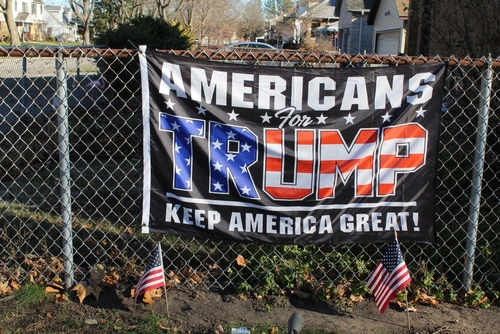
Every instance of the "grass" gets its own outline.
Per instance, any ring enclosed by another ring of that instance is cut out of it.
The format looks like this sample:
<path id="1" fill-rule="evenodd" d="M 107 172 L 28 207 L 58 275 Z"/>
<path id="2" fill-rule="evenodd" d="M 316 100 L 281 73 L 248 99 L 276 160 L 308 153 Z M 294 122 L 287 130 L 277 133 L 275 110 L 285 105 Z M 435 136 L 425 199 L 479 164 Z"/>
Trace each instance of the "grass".
<path id="1" fill-rule="evenodd" d="M 23 307 L 43 301 L 46 297 L 44 290 L 44 287 L 38 284 L 26 284 L 20 288 L 20 289 L 13 293 L 13 299 L 15 304 L 19 307 Z"/>

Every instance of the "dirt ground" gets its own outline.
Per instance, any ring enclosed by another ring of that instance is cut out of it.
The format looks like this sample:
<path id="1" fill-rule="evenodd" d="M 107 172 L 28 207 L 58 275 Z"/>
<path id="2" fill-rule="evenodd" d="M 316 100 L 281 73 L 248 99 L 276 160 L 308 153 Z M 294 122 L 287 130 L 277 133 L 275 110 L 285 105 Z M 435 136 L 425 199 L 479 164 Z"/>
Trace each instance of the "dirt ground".
<path id="1" fill-rule="evenodd" d="M 169 289 L 167 293 L 169 322 L 167 333 L 173 333 L 172 328 L 176 328 L 178 333 L 214 333 L 219 324 L 226 324 L 225 333 L 231 333 L 231 326 L 245 327 L 250 329 L 267 324 L 278 329 L 280 333 L 286 333 L 288 320 L 295 311 L 303 315 L 304 321 L 302 332 L 321 331 L 325 333 L 353 334 L 364 333 L 420 333 L 468 333 L 500 333 L 500 310 L 495 306 L 488 309 L 477 309 L 444 303 L 434 306 L 416 305 L 416 311 L 408 314 L 391 304 L 384 315 L 380 314 L 373 300 L 369 299 L 358 304 L 351 310 L 346 312 L 338 305 L 331 303 L 318 304 L 295 297 L 275 297 L 259 300 L 255 299 L 241 300 L 235 294 L 203 291 Z M 138 304 L 135 313 L 133 300 L 130 296 L 130 286 L 116 289 L 104 288 L 97 301 L 93 296 L 88 296 L 81 305 L 75 297 L 65 302 L 56 302 L 54 298 L 47 301 L 19 309 L 15 308 L 13 299 L 0 298 L 0 334 L 19 333 L 142 333 L 138 324 L 153 313 L 157 315 L 166 315 L 167 311 L 165 298 L 155 299 L 154 305 Z M 412 329 L 408 329 L 408 320 Z"/>

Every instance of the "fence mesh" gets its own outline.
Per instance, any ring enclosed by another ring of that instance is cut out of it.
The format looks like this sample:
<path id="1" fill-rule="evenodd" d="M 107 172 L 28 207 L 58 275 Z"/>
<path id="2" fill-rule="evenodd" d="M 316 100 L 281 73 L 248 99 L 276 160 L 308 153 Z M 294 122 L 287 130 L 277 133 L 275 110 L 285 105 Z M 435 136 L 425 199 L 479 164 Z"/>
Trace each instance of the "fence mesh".
<path id="1" fill-rule="evenodd" d="M 48 281 L 65 277 L 61 209 L 60 153 L 68 153 L 70 158 L 71 235 L 75 281 L 81 281 L 95 264 L 102 263 L 134 281 L 138 276 L 156 241 L 156 236 L 140 234 L 142 195 L 142 129 L 140 81 L 137 50 L 76 49 L 0 49 L 0 144 L 2 155 L 0 173 L 0 278 L 3 282 L 13 279 L 19 281 Z M 195 53 L 170 51 L 184 57 L 203 58 L 215 61 L 285 67 L 410 66 L 433 61 L 448 61 L 448 66 L 442 117 L 438 170 L 436 220 L 439 243 L 435 245 L 421 244 L 403 244 L 402 249 L 408 266 L 415 277 L 431 277 L 459 288 L 464 285 L 463 274 L 468 248 L 473 250 L 473 282 L 500 289 L 500 273 L 497 265 L 500 261 L 499 180 L 495 172 L 500 169 L 499 82 L 498 67 L 494 65 L 488 120 L 480 116 L 483 72 L 488 68 L 488 59 L 447 59 L 416 57 L 357 56 L 325 54 L 199 51 Z M 343 280 L 360 281 L 365 279 L 386 248 L 385 244 L 366 244 L 313 246 L 240 244 L 165 235 L 163 246 L 165 268 L 173 284 L 190 287 L 255 289 L 274 276 L 274 287 L 286 288 L 301 275 L 307 275 L 318 283 Z M 469 223 L 475 208 L 472 199 L 478 127 L 487 123 L 487 131 L 476 243 L 469 247 L 467 241 Z M 58 63 L 65 68 L 69 114 L 69 152 L 59 152 L 57 88 L 61 85 L 57 77 Z M 242 256 L 253 267 L 236 265 L 238 255 Z M 274 273 L 291 274 L 292 279 L 281 279 Z M 498 59 L 489 63 L 498 66 Z"/>

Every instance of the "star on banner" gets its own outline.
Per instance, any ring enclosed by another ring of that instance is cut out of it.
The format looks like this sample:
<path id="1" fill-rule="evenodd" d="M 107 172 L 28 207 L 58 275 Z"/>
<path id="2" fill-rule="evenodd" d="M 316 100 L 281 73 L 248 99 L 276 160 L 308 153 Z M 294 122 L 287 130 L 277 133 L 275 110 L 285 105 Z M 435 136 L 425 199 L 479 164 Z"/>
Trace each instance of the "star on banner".
<path id="1" fill-rule="evenodd" d="M 251 146 L 249 145 L 247 144 L 249 143 L 246 143 L 240 147 L 242 147 L 242 152 L 246 151 L 250 152 L 250 150 Z"/>
<path id="2" fill-rule="evenodd" d="M 270 123 L 270 119 L 273 117 L 271 115 L 270 117 L 266 111 L 265 115 L 259 117 L 263 118 L 262 119 L 262 123 Z"/>
<path id="3" fill-rule="evenodd" d="M 240 188 L 241 191 L 243 195 L 249 195 L 251 189 L 249 187 L 248 189 L 246 185 L 242 188 Z"/>
<path id="4" fill-rule="evenodd" d="M 221 170 L 223 166 L 224 165 L 220 164 L 218 161 L 214 164 L 212 164 L 214 168 L 214 170 L 216 170 L 221 171 Z"/>
<path id="5" fill-rule="evenodd" d="M 172 130 L 174 131 L 178 131 L 180 127 L 177 123 L 178 122 L 175 122 L 171 124 Z"/>
<path id="6" fill-rule="evenodd" d="M 197 106 L 198 111 L 198 115 L 201 114 L 205 115 L 206 117 L 206 113 L 207 109 L 205 109 L 201 104 L 198 108 Z"/>
<path id="7" fill-rule="evenodd" d="M 326 119 L 329 117 L 325 117 L 322 112 L 321 116 L 317 117 L 316 117 L 318 121 L 318 124 L 326 124 Z"/>
<path id="8" fill-rule="evenodd" d="M 393 115 L 389 115 L 389 114 L 387 111 L 386 114 L 381 116 L 383 119 L 383 123 L 386 122 L 390 122 L 390 120 Z"/>
<path id="9" fill-rule="evenodd" d="M 345 121 L 346 119 L 346 124 L 350 124 L 348 123 L 354 124 L 353 121 L 356 117 L 351 116 L 351 113 L 349 113 L 347 117 L 344 117 Z"/>
<path id="10" fill-rule="evenodd" d="M 219 141 L 217 138 L 215 142 L 212 142 L 212 143 L 214 146 L 214 150 L 217 149 L 221 149 L 221 147 L 223 143 L 219 142 Z"/>
<path id="11" fill-rule="evenodd" d="M 227 113 L 229 116 L 229 121 L 233 120 L 236 121 L 237 121 L 237 116 L 239 116 L 239 114 L 235 113 L 234 108 L 231 113 Z"/>
<path id="12" fill-rule="evenodd" d="M 214 191 L 223 191 L 222 186 L 218 180 L 216 183 L 213 183 Z"/>
<path id="13" fill-rule="evenodd" d="M 172 102 L 170 98 L 169 99 L 168 101 L 165 101 L 167 108 L 168 109 L 172 109 L 173 111 L 173 106 L 176 104 Z"/>
<path id="14" fill-rule="evenodd" d="M 425 118 L 424 113 L 428 110 L 423 110 L 423 109 L 421 106 L 420 109 L 415 111 L 417 114 L 416 118 L 418 118 L 420 116 L 424 118 Z"/>

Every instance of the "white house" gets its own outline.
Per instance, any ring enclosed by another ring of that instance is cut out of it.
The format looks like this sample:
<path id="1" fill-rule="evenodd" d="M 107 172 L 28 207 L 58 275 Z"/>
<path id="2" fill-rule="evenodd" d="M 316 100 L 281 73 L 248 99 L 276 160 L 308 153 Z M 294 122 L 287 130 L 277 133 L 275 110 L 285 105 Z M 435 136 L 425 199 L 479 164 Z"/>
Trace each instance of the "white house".
<path id="1" fill-rule="evenodd" d="M 44 3 L 40 0 L 14 0 L 13 7 L 14 15 L 13 15 L 20 37 L 22 41 L 35 40 L 39 40 L 42 38 L 39 27 L 43 20 L 43 11 Z M 4 15 L 0 15 L 0 37 L 8 36 L 9 34 Z"/>
<path id="2" fill-rule="evenodd" d="M 42 29 L 48 38 L 49 36 L 55 37 L 58 41 L 73 42 L 78 41 L 79 37 L 77 33 L 78 29 L 77 23 L 77 19 L 71 9 L 61 6 L 45 6 L 43 13 L 43 21 L 44 21 Z"/>
<path id="3" fill-rule="evenodd" d="M 406 52 L 405 48 L 407 35 L 408 10 L 407 8 L 408 0 L 374 0 L 373 6 L 368 20 L 368 24 L 372 25 L 374 30 L 374 34 L 373 38 L 375 47 L 374 52 L 381 55 L 398 55 Z"/>
<path id="4" fill-rule="evenodd" d="M 373 49 L 373 27 L 368 25 L 368 19 L 374 0 L 337 0 L 335 9 L 335 13 L 339 18 L 339 47 L 341 52 L 351 54 L 358 54 L 371 53 Z"/>

